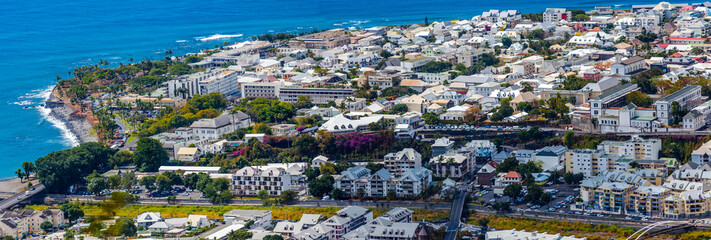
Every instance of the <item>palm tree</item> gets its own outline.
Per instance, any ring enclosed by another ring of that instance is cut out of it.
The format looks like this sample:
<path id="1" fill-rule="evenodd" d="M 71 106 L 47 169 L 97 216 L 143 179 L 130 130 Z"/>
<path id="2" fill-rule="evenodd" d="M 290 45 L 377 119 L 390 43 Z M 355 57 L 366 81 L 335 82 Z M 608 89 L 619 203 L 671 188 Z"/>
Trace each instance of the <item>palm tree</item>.
<path id="1" fill-rule="evenodd" d="M 24 175 L 22 171 L 22 169 L 18 168 L 15 172 L 15 173 L 21 181 L 22 183 L 23 181 L 23 179 Z"/>

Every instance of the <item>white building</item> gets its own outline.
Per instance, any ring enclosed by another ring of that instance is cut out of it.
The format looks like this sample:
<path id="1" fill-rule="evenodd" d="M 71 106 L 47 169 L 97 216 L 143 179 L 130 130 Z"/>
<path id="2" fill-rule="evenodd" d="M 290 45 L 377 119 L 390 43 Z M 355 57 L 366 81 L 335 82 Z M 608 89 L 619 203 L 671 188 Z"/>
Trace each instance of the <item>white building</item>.
<path id="1" fill-rule="evenodd" d="M 548 8 L 544 11 L 543 16 L 543 22 L 546 23 L 557 23 L 561 21 L 562 20 L 570 21 L 572 19 L 571 12 L 566 10 L 565 8 Z"/>
<path id="2" fill-rule="evenodd" d="M 263 190 L 267 190 L 271 196 L 279 196 L 283 191 L 290 190 L 297 191 L 305 185 L 305 177 L 297 171 L 288 171 L 283 168 L 276 167 L 272 167 L 261 170 L 257 167 L 244 167 L 233 174 L 232 181 L 233 192 L 237 195 L 244 196 L 256 196 L 259 191 Z"/>
<path id="3" fill-rule="evenodd" d="M 406 148 L 398 152 L 385 154 L 384 159 L 385 169 L 392 173 L 396 176 L 401 176 L 405 172 L 418 167 L 422 167 L 422 158 L 420 153 L 411 148 Z"/>
<path id="4" fill-rule="evenodd" d="M 221 136 L 241 128 L 245 128 L 251 125 L 251 120 L 249 116 L 239 110 L 238 112 L 231 114 L 224 114 L 215 118 L 209 119 L 203 119 L 193 122 L 190 127 L 192 129 L 195 136 L 200 139 L 217 139 Z"/>

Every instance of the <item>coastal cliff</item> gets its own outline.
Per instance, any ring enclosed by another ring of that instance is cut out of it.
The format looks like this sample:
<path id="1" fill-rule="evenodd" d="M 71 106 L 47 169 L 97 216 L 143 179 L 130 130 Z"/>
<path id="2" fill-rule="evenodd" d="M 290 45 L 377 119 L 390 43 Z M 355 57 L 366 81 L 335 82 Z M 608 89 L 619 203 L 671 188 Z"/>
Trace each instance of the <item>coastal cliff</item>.
<path id="1" fill-rule="evenodd" d="M 76 136 L 80 143 L 90 142 L 94 142 L 98 141 L 97 137 L 92 134 L 93 126 L 89 120 L 85 117 L 74 114 L 77 111 L 67 104 L 60 98 L 56 94 L 56 87 L 47 100 L 45 104 L 50 111 L 49 115 L 57 119 L 65 124 L 72 134 Z"/>

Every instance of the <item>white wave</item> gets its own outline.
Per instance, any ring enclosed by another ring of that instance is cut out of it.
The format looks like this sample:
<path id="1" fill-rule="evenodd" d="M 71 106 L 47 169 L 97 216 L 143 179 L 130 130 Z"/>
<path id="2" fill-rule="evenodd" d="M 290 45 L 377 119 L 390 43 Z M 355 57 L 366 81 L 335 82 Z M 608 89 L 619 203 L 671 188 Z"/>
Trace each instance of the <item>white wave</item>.
<path id="1" fill-rule="evenodd" d="M 189 42 L 187 40 L 176 40 L 177 43 L 182 43 Z"/>
<path id="2" fill-rule="evenodd" d="M 24 101 L 20 101 L 9 103 L 12 104 L 13 104 L 21 106 L 25 106 L 34 104 L 35 103 L 29 100 L 22 100 Z"/>
<path id="3" fill-rule="evenodd" d="M 624 4 L 616 4 L 613 6 L 618 7 L 624 6 Z"/>
<path id="4" fill-rule="evenodd" d="M 21 96 L 17 98 L 21 100 L 24 99 L 46 99 L 50 96 L 54 86 L 49 87 L 51 88 L 43 89 L 39 89 L 33 90 L 26 94 L 22 96 Z"/>
<path id="5" fill-rule="evenodd" d="M 242 34 L 225 34 L 227 35 L 221 34 L 216 34 L 206 37 L 198 38 L 199 41 L 209 41 L 221 39 L 232 38 L 241 37 L 244 35 Z"/>
<path id="6" fill-rule="evenodd" d="M 51 110 L 45 106 L 46 101 L 48 100 L 54 87 L 55 86 L 50 86 L 46 89 L 40 89 L 40 93 L 44 96 L 42 103 L 42 105 L 37 107 L 38 110 L 42 116 L 42 120 L 45 120 L 53 124 L 53 126 L 60 130 L 63 140 L 64 138 L 63 144 L 64 144 L 70 147 L 74 147 L 80 144 L 79 138 L 73 133 L 71 131 L 66 124 L 62 121 L 50 115 Z"/>

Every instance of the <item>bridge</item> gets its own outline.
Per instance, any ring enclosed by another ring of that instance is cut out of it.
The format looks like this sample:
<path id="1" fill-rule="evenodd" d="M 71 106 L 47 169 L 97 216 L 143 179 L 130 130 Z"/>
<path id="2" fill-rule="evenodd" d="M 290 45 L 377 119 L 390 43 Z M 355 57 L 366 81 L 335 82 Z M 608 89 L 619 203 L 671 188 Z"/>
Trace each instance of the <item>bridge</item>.
<path id="1" fill-rule="evenodd" d="M 681 231 L 687 231 L 698 226 L 688 221 L 659 221 L 661 222 L 656 222 L 649 225 L 645 226 L 634 233 L 627 238 L 627 240 L 635 240 L 644 239 L 658 235 L 671 233 Z"/>
<path id="2" fill-rule="evenodd" d="M 45 190 L 45 186 L 41 184 L 37 184 L 39 185 L 34 186 L 34 189 L 29 189 L 25 191 L 22 191 L 11 196 L 11 197 L 7 198 L 0 202 L 0 211 L 3 211 L 10 208 L 15 205 L 31 198 L 39 193 L 43 192 Z"/>
<path id="3" fill-rule="evenodd" d="M 444 240 L 455 240 L 461 223 L 460 221 L 461 219 L 463 207 L 466 200 L 467 193 L 465 189 L 461 188 L 455 193 L 454 201 L 451 208 L 449 221 L 446 227 L 446 231 L 445 235 Z"/>

